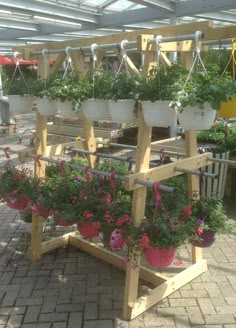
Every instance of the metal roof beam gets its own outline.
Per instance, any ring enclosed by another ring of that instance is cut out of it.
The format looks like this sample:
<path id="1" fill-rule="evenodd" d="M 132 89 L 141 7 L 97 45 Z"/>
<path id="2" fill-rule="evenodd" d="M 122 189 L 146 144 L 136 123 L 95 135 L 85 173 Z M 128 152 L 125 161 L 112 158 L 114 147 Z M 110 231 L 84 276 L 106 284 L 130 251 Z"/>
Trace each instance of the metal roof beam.
<path id="1" fill-rule="evenodd" d="M 206 13 L 208 14 L 204 14 L 194 15 L 197 17 L 207 19 L 220 21 L 224 22 L 235 23 L 236 19 L 236 15 L 224 13 Z"/>
<path id="2" fill-rule="evenodd" d="M 133 24 L 143 22 L 169 18 L 170 15 L 166 13 L 160 12 L 161 11 L 156 9 L 150 8 L 145 8 L 143 9 L 139 9 L 128 11 L 111 14 L 103 14 L 99 19 L 99 28 L 104 27 L 120 26 L 122 25 Z"/>
<path id="3" fill-rule="evenodd" d="M 38 25 L 36 24 L 25 22 L 18 20 L 14 20 L 7 18 L 9 19 L 1 18 L 0 16 L 0 27 L 11 29 L 26 30 L 33 31 L 37 31 L 38 29 Z"/>
<path id="4" fill-rule="evenodd" d="M 129 0 L 137 4 L 143 5 L 148 7 L 156 9 L 160 9 L 160 10 L 168 13 L 172 13 L 176 11 L 176 4 L 172 2 L 168 2 L 164 0 Z"/>
<path id="5" fill-rule="evenodd" d="M 95 24 L 97 23 L 97 17 L 95 14 L 91 14 L 82 10 L 76 9 L 69 9 L 65 6 L 61 6 L 55 3 L 55 4 L 44 3 L 36 1 L 24 0 L 8 0 L 7 4 L 5 0 L 0 0 L 0 6 L 1 10 L 17 11 L 18 12 L 34 15 L 40 15 L 44 14 L 48 17 L 54 18 L 65 19 L 73 19 L 73 20 L 89 22 Z"/>
<path id="6" fill-rule="evenodd" d="M 223 10 L 233 9 L 236 8 L 236 1 L 234 0 L 203 0 L 199 1 L 193 0 L 189 0 L 185 1 L 178 1 L 176 4 L 176 8 L 177 14 L 179 17 L 184 16 L 193 16 L 199 14 L 204 14 L 210 12 L 217 12 Z"/>

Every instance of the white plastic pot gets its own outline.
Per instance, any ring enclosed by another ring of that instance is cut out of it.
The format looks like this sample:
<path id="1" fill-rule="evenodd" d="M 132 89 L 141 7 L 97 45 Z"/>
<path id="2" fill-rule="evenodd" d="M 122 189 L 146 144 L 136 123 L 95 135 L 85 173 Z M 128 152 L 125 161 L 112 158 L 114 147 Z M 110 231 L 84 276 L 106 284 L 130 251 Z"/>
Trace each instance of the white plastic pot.
<path id="1" fill-rule="evenodd" d="M 203 110 L 198 107 L 192 107 L 188 106 L 184 108 L 182 112 L 178 112 L 177 114 L 180 125 L 186 130 L 196 130 L 194 131 L 205 130 L 211 128 L 216 116 L 216 110 L 212 109 L 210 104 L 205 102 Z"/>
<path id="2" fill-rule="evenodd" d="M 108 105 L 108 101 L 104 100 L 88 99 L 82 103 L 82 108 L 84 115 L 88 120 L 95 121 L 105 120 L 109 118 L 109 112 Z"/>
<path id="3" fill-rule="evenodd" d="M 168 127 L 172 125 L 177 120 L 177 116 L 176 111 L 169 106 L 170 102 L 171 101 L 165 100 L 160 100 L 155 102 L 147 101 L 142 101 L 142 105 L 144 118 L 145 121 L 148 126 L 157 127 Z"/>
<path id="4" fill-rule="evenodd" d="M 57 101 L 55 100 L 49 101 L 49 99 L 47 98 L 42 98 L 38 97 L 37 99 L 36 97 L 36 102 L 37 108 L 39 112 L 42 116 L 47 116 L 56 115 L 58 111 L 57 105 Z"/>
<path id="5" fill-rule="evenodd" d="M 79 117 L 79 113 L 74 111 L 72 108 L 73 108 L 73 104 L 72 101 L 66 100 L 63 102 L 59 100 L 57 102 L 57 107 L 58 111 L 57 114 L 58 116 L 62 116 L 64 118 L 77 118 Z"/>
<path id="6" fill-rule="evenodd" d="M 135 108 L 135 100 L 129 99 L 125 100 L 116 100 L 118 101 L 109 100 L 109 109 L 110 115 L 113 121 L 117 123 L 121 123 L 125 122 L 128 123 L 132 123 L 136 121 Z"/>
<path id="7" fill-rule="evenodd" d="M 32 111 L 33 103 L 33 97 L 29 96 L 12 95 L 8 95 L 9 107 L 9 109 L 10 113 L 15 114 L 21 114 L 28 113 Z"/>

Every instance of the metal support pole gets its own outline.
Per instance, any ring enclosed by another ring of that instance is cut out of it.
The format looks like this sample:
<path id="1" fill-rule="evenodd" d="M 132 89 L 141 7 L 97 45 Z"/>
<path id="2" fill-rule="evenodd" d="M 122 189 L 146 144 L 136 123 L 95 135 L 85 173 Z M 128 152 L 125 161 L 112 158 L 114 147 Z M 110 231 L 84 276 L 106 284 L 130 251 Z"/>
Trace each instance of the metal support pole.
<path id="1" fill-rule="evenodd" d="M 152 182 L 140 179 L 135 179 L 135 183 L 138 184 L 148 187 L 153 188 L 153 187 L 155 183 L 156 182 Z M 159 190 L 168 192 L 172 193 L 175 192 L 175 188 L 160 184 L 158 187 Z"/>
<path id="2" fill-rule="evenodd" d="M 182 153 L 172 151 L 162 150 L 151 149 L 151 152 L 154 153 L 161 153 L 172 156 L 181 157 L 186 157 L 186 155 Z M 128 145 L 115 143 L 111 143 L 107 144 L 104 145 L 106 145 L 119 148 L 130 149 L 136 150 L 137 148 L 137 146 Z"/>
<path id="3" fill-rule="evenodd" d="M 222 163 L 225 164 L 236 165 L 236 161 L 232 160 L 221 159 L 215 158 L 208 158 L 209 161 Z"/>
<path id="4" fill-rule="evenodd" d="M 188 169 L 181 168 L 175 167 L 174 171 L 175 170 L 176 171 L 185 173 L 195 175 L 201 176 L 202 175 L 206 177 L 212 178 L 216 178 L 217 176 L 217 174 L 214 174 L 202 171 L 200 172 L 201 171 L 196 171 Z"/>
<path id="5" fill-rule="evenodd" d="M 165 37 L 162 37 L 160 41 L 158 42 L 175 42 L 189 40 L 195 40 L 195 34 L 191 34 L 187 35 L 181 35 Z M 65 53 L 65 49 L 53 49 L 49 50 L 47 49 L 43 49 L 45 50 L 34 51 L 31 52 L 32 55 L 41 55 L 43 51 L 44 51 L 44 54 L 54 54 Z M 121 43 L 112 43 L 110 44 L 97 45 L 93 48 L 96 50 L 105 50 L 119 47 Z M 72 47 L 68 48 L 69 53 L 70 52 L 75 51 L 87 52 L 91 53 L 91 46 L 86 46 L 82 47 Z M 126 41 L 123 43 L 125 47 L 130 46 L 132 47 L 137 46 L 137 41 Z M 201 32 L 199 32 L 199 36 L 200 38 L 204 38 L 204 34 Z M 155 43 L 156 39 L 154 38 L 149 41 L 149 43 Z"/>

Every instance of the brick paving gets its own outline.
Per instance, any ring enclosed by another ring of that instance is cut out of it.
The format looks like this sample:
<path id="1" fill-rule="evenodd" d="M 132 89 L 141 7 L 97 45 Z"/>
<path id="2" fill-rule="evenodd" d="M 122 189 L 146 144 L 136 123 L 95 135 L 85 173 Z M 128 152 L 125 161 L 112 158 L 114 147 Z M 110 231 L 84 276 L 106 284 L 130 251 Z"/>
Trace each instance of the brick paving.
<path id="1" fill-rule="evenodd" d="M 212 247 L 204 251 L 204 256 L 208 261 L 209 270 L 130 322 L 121 320 L 124 283 L 125 276 L 123 272 L 71 246 L 59 249 L 50 253 L 43 255 L 39 262 L 32 264 L 25 256 L 26 250 L 30 242 L 30 235 L 26 232 L 25 225 L 19 218 L 17 211 L 10 209 L 4 204 L 0 204 L 0 328 L 141 328 L 148 327 L 179 328 L 236 328 L 236 235 L 219 236 Z M 179 250 L 177 259 L 183 262 L 182 267 L 172 266 L 169 270 L 169 274 L 176 272 L 190 264 L 190 255 L 189 248 L 184 247 Z M 236 201 L 226 202 L 228 214 L 232 220 L 236 220 Z M 62 229 L 51 234 L 57 235 L 63 233 Z M 142 284 L 139 289 L 146 289 Z M 52 233 L 47 232 L 46 237 Z"/>

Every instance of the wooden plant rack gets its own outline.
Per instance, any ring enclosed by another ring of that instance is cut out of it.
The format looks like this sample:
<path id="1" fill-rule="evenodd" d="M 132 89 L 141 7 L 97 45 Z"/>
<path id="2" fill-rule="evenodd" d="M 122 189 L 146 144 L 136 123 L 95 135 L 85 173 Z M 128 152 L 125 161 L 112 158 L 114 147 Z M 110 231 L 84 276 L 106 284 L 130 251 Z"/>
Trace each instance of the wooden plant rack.
<path id="1" fill-rule="evenodd" d="M 131 260 L 126 264 L 122 257 L 80 237 L 77 233 L 69 233 L 57 238 L 42 243 L 42 218 L 33 215 L 32 233 L 31 244 L 28 253 L 32 261 L 37 261 L 43 254 L 67 245 L 72 245 L 100 259 L 110 263 L 118 268 L 126 271 L 125 287 L 123 307 L 123 319 L 131 320 L 152 306 L 180 288 L 207 270 L 207 262 L 202 257 L 202 249 L 192 246 L 192 265 L 180 273 L 170 278 L 140 265 L 140 259 L 136 260 L 138 264 L 137 268 L 133 269 Z M 125 186 L 127 190 L 133 191 L 132 218 L 135 224 L 139 225 L 144 216 L 147 187 L 134 182 L 137 178 L 151 182 L 160 181 L 183 173 L 175 170 L 176 166 L 187 169 L 195 170 L 212 164 L 207 158 L 212 157 L 212 153 L 197 154 L 196 132 L 186 132 L 186 152 L 187 158 L 179 160 L 177 164 L 173 163 L 150 169 L 149 164 L 151 148 L 151 140 L 152 128 L 147 126 L 144 120 L 141 105 L 138 109 L 138 134 L 136 158 L 136 173 L 125 177 Z M 99 44 L 105 44 L 113 42 L 119 42 L 124 39 L 131 41 L 138 40 L 138 49 L 145 51 L 146 63 L 144 71 L 148 71 L 152 63 L 154 49 L 147 47 L 147 39 L 156 35 L 169 36 L 191 33 L 201 30 L 205 35 L 205 40 L 212 40 L 233 37 L 236 33 L 236 27 L 217 28 L 213 29 L 210 22 L 187 24 L 149 30 L 145 30 L 119 34 L 91 39 L 74 40 L 70 42 L 60 42 L 34 46 L 19 47 L 14 49 L 24 54 L 25 59 L 29 59 L 32 51 L 46 49 L 56 49 L 68 47 L 77 47 L 90 46 L 91 42 Z M 37 113 L 36 128 L 36 154 L 45 156 L 48 152 L 47 143 L 47 118 Z M 162 51 L 181 51 L 181 56 L 186 67 L 190 67 L 192 60 L 192 52 L 194 48 L 194 43 L 190 42 L 174 42 L 162 45 Z M 96 142 L 94 134 L 93 122 L 89 121 L 84 118 L 83 123 L 85 141 L 84 148 L 90 151 L 96 151 Z M 72 57 L 74 67 L 85 77 L 83 61 L 83 55 L 73 52 Z M 155 286 L 144 295 L 138 298 L 138 291 L 139 277 Z M 199 190 L 199 177 L 192 175 L 188 175 L 189 192 Z M 52 70 L 57 71 L 65 59 L 65 54 L 59 54 Z M 45 70 L 44 61 L 40 55 L 35 57 L 39 60 L 39 75 L 43 76 Z M 35 170 L 41 176 L 45 174 L 45 162 L 41 160 L 41 171 Z M 94 167 L 96 160 L 96 156 L 88 155 L 90 166 Z M 132 261 L 132 249 L 130 255 Z M 129 68 L 132 70 L 132 63 Z"/>

